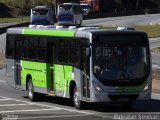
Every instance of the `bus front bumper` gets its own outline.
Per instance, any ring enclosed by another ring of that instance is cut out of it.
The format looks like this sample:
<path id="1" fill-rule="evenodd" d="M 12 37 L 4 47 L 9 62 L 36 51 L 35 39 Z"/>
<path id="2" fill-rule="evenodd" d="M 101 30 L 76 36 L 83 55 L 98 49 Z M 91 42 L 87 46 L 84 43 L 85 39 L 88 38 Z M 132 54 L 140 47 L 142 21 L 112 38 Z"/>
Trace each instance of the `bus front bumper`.
<path id="1" fill-rule="evenodd" d="M 150 100 L 151 98 L 151 92 L 150 90 L 146 90 L 141 92 L 135 93 L 109 93 L 101 92 L 103 93 L 95 92 L 94 96 L 93 94 L 91 95 L 93 95 L 91 99 L 92 102 L 126 102 L 138 100 Z"/>

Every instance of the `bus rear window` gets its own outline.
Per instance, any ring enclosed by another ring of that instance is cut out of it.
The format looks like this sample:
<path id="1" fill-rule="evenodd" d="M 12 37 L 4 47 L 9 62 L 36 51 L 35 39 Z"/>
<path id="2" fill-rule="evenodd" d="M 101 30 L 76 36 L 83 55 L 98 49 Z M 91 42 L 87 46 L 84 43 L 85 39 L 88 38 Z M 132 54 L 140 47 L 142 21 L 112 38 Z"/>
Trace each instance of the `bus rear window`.
<path id="1" fill-rule="evenodd" d="M 46 15 L 48 13 L 48 9 L 33 9 L 32 13 L 35 15 Z"/>

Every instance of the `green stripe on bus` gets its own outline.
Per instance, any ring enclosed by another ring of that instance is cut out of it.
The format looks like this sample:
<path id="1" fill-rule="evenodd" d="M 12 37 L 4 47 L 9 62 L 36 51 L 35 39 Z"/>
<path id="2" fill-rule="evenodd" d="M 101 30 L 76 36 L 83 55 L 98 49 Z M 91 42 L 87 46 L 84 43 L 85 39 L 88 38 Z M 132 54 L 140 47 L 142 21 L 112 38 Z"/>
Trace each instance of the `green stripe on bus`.
<path id="1" fill-rule="evenodd" d="M 26 78 L 28 74 L 31 75 L 33 84 L 36 87 L 46 88 L 50 89 L 51 87 L 55 90 L 66 92 L 69 92 L 70 83 L 73 78 L 72 74 L 73 68 L 72 66 L 65 65 L 61 65 L 55 64 L 51 65 L 50 63 L 37 62 L 33 61 L 21 60 L 21 68 L 22 66 L 21 75 L 21 83 L 24 85 L 26 85 Z M 53 82 L 51 82 L 51 77 L 52 73 L 54 78 Z M 54 69 L 52 72 L 51 67 L 52 65 Z"/>
<path id="2" fill-rule="evenodd" d="M 21 80 L 22 84 L 24 84 L 25 86 L 26 82 L 26 78 L 28 74 L 30 74 L 32 78 L 33 85 L 39 87 L 47 88 L 47 76 L 45 72 L 46 72 L 47 66 L 46 68 L 47 64 L 48 63 L 37 62 L 29 61 L 21 60 L 22 71 L 21 72 L 21 78 L 22 82 Z"/>
<path id="3" fill-rule="evenodd" d="M 23 34 L 34 35 L 38 35 L 53 36 L 59 36 L 70 37 L 74 37 L 75 33 L 74 31 L 70 31 L 56 30 L 47 30 L 33 29 L 23 29 L 22 35 Z"/>

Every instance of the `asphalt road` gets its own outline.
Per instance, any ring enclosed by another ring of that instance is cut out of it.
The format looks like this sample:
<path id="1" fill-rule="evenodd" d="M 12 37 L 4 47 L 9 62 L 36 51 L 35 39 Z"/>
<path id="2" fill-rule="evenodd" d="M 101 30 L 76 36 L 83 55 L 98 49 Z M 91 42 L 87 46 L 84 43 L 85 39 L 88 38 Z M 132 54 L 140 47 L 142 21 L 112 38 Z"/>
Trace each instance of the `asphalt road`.
<path id="1" fill-rule="evenodd" d="M 138 117 L 150 115 L 155 115 L 157 119 L 154 120 L 156 120 L 160 119 L 160 113 L 158 116 L 158 113 L 156 113 L 160 111 L 160 95 L 158 94 L 152 94 L 152 100 L 148 101 L 138 101 L 136 102 L 131 110 L 125 110 L 121 108 L 119 104 L 114 104 L 108 103 L 104 104 L 86 103 L 84 109 L 82 110 L 78 110 L 73 107 L 68 99 L 56 98 L 45 96 L 41 96 L 41 100 L 35 102 L 31 102 L 27 99 L 25 91 L 16 90 L 10 86 L 3 80 L 0 80 L 0 115 L 2 115 L 2 118 L 8 117 L 13 118 L 17 118 L 23 120 L 23 119 L 28 120 L 58 120 L 63 120 L 61 119 L 70 120 L 100 120 L 117 120 L 118 115 L 119 116 L 123 117 L 124 115 L 128 115 L 136 117 L 137 119 L 141 119 Z M 4 70 L 0 70 L 0 74 L 2 72 L 4 72 Z M 1 78 L 3 79 L 3 75 L 1 74 L 0 77 Z"/>
<path id="2" fill-rule="evenodd" d="M 158 54 L 152 53 L 152 68 L 155 70 L 160 70 L 160 55 Z M 159 46 L 160 46 L 160 38 L 153 38 L 155 39 L 150 39 L 150 47 L 151 49 L 156 47 Z"/>
<path id="3" fill-rule="evenodd" d="M 83 21 L 83 25 L 90 26 L 127 26 L 125 27 L 129 26 L 127 27 L 138 25 L 153 25 L 160 24 L 160 14 L 147 14 L 145 15 L 136 15 L 132 16 L 116 17 L 111 17 L 107 18 L 95 19 L 85 20 Z"/>

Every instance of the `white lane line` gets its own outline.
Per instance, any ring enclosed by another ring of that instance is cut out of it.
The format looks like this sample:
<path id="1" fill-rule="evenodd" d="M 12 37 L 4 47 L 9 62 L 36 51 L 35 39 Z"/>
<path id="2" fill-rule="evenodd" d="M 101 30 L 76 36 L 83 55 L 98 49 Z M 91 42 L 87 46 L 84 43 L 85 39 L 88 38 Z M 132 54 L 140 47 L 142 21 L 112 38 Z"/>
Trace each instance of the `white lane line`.
<path id="1" fill-rule="evenodd" d="M 158 65 L 152 65 L 152 68 L 155 69 L 160 69 L 160 66 Z"/>
<path id="2" fill-rule="evenodd" d="M 72 109 L 59 107 L 55 107 L 50 105 L 46 105 L 38 103 L 34 103 L 22 100 L 19 100 L 6 97 L 2 96 L 0 96 L 2 98 L 6 98 L 10 99 L 21 102 L 24 103 L 22 102 L 29 104 L 41 106 L 46 107 L 53 109 L 64 110 L 71 112 L 75 112 L 84 114 L 93 115 L 95 114 L 90 112 L 85 111 L 81 111 Z"/>
<path id="3" fill-rule="evenodd" d="M 160 54 L 158 53 L 150 52 L 154 55 L 160 56 Z"/>
<path id="4" fill-rule="evenodd" d="M 152 95 L 155 95 L 160 96 L 160 94 L 156 93 L 152 93 Z"/>
<path id="5" fill-rule="evenodd" d="M 60 110 L 58 109 L 32 109 L 28 110 L 19 110 L 5 111 L 0 111 L 0 113 L 12 113 L 19 112 L 17 113 L 22 112 L 29 112 L 42 111 L 49 111 Z"/>
<path id="6" fill-rule="evenodd" d="M 153 49 L 159 47 L 160 45 L 156 45 L 158 46 L 154 46 L 149 49 Z"/>
<path id="7" fill-rule="evenodd" d="M 10 98 L 2 98 L 4 99 L 0 99 L 0 101 L 4 101 L 11 100 Z"/>
<path id="8" fill-rule="evenodd" d="M 69 117 L 78 117 L 91 116 L 89 115 L 62 115 L 56 116 L 58 115 L 52 116 L 54 115 L 50 116 L 46 116 L 32 117 L 18 117 L 18 119 L 38 119 L 51 118 L 57 118 L 66 117 L 64 118 Z"/>
<path id="9" fill-rule="evenodd" d="M 6 81 L 2 80 L 0 80 L 0 82 L 6 83 Z"/>
<path id="10" fill-rule="evenodd" d="M 2 106 L 4 107 L 7 106 L 5 107 L 12 106 L 22 106 L 29 105 L 33 105 L 31 104 L 2 104 L 4 105 L 0 105 L 1 108 Z"/>

